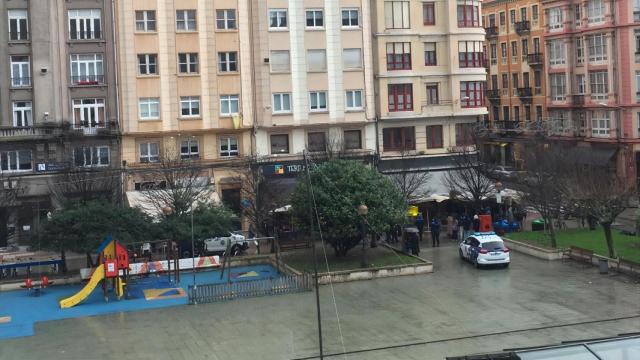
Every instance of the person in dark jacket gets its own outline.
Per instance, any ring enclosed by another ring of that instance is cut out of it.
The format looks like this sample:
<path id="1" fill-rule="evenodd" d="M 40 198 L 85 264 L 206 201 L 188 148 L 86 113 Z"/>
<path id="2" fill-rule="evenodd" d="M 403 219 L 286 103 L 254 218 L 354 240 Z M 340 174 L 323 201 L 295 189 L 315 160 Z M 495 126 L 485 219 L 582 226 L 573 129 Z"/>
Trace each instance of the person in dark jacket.
<path id="1" fill-rule="evenodd" d="M 431 226 L 432 244 L 433 247 L 439 246 L 439 239 L 441 228 L 441 224 L 440 220 L 436 217 L 434 217 L 431 222 Z"/>
<path id="2" fill-rule="evenodd" d="M 479 217 L 476 213 L 473 218 L 473 228 L 474 232 L 479 232 L 480 230 L 480 222 Z"/>
<path id="3" fill-rule="evenodd" d="M 418 229 L 418 231 L 419 241 L 422 242 L 423 238 L 424 223 L 424 219 L 422 213 L 419 213 L 416 219 L 415 224 Z"/>

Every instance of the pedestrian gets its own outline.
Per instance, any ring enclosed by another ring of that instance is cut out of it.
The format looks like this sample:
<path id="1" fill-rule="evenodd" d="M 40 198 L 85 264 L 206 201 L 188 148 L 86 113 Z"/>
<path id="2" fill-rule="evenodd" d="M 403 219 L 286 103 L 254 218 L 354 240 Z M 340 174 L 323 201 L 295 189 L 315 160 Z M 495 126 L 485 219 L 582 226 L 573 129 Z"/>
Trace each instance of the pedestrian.
<path id="1" fill-rule="evenodd" d="M 440 220 L 436 217 L 434 216 L 431 222 L 431 229 L 432 243 L 432 247 L 439 247 L 439 237 L 441 228 L 441 224 Z"/>
<path id="2" fill-rule="evenodd" d="M 460 242 L 465 240 L 470 234 L 470 220 L 465 212 L 460 216 L 459 225 L 459 232 L 460 236 L 459 240 Z"/>
<path id="3" fill-rule="evenodd" d="M 458 239 L 458 229 L 459 227 L 458 220 L 457 218 L 452 220 L 453 223 L 452 232 L 450 235 L 450 238 L 453 239 Z"/>
<path id="4" fill-rule="evenodd" d="M 422 213 L 420 212 L 417 217 L 415 223 L 415 224 L 418 229 L 418 232 L 419 240 L 421 243 L 423 239 L 424 219 Z"/>
<path id="5" fill-rule="evenodd" d="M 473 228 L 474 232 L 479 232 L 480 230 L 480 224 L 479 217 L 476 213 L 473 218 Z"/>

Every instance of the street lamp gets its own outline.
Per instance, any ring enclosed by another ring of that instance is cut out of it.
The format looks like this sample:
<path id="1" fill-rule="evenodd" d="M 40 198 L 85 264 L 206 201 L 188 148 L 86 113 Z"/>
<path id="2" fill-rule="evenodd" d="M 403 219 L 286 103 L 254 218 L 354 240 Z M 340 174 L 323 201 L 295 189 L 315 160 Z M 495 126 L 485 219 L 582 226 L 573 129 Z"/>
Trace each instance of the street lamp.
<path id="1" fill-rule="evenodd" d="M 357 211 L 361 218 L 361 225 L 362 247 L 362 252 L 361 267 L 365 268 L 369 266 L 368 265 L 366 250 L 367 240 L 366 242 L 367 236 L 367 223 L 366 216 L 368 213 L 368 207 L 364 204 L 358 205 Z"/>
<path id="2" fill-rule="evenodd" d="M 172 235 L 170 240 L 170 244 L 169 251 L 167 254 L 167 258 L 168 278 L 169 282 L 171 282 L 171 270 L 170 272 L 171 264 L 171 257 L 173 256 L 175 259 L 175 255 L 173 252 L 173 245 L 174 239 L 173 232 L 172 230 Z M 168 217 L 173 213 L 173 209 L 170 206 L 166 205 L 166 206 L 162 208 L 162 213 L 167 217 Z M 176 274 L 175 278 L 175 282 L 178 283 L 178 275 Z M 170 252 L 172 256 L 168 256 Z"/>

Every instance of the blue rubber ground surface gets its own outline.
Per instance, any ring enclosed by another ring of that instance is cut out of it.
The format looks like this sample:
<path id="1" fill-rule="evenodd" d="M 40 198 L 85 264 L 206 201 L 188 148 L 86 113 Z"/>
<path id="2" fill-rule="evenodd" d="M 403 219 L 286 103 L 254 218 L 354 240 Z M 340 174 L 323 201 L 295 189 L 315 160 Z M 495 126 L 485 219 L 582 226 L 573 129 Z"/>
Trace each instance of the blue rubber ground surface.
<path id="1" fill-rule="evenodd" d="M 89 316 L 181 305 L 187 304 L 187 297 L 151 300 L 147 301 L 144 297 L 144 289 L 178 287 L 168 281 L 165 275 L 158 277 L 153 276 L 132 280 L 129 289 L 132 299 L 118 301 L 111 293 L 109 302 L 104 301 L 102 289 L 99 284 L 90 296 L 77 306 L 67 309 L 59 309 L 59 300 L 72 295 L 79 291 L 84 285 L 53 286 L 45 290 L 41 296 L 37 297 L 31 296 L 27 290 L 0 292 L 0 317 L 9 316 L 13 319 L 8 323 L 0 325 L 0 339 L 6 339 L 33 335 L 36 322 Z M 232 268 L 231 275 L 232 282 L 254 280 L 280 277 L 275 268 L 269 265 L 255 265 L 251 266 Z M 219 270 L 196 273 L 196 280 L 197 284 L 227 282 L 227 273 L 221 280 Z M 193 276 L 191 272 L 181 274 L 179 286 L 186 290 L 188 285 L 193 285 Z"/>

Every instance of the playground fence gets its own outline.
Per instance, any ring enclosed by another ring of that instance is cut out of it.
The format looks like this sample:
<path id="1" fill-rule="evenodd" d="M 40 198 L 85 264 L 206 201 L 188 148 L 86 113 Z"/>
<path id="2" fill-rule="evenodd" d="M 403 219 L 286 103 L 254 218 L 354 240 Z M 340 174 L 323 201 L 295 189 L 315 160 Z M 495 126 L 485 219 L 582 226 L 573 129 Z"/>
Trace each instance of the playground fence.
<path id="1" fill-rule="evenodd" d="M 311 291 L 313 282 L 311 274 L 306 273 L 299 275 L 288 275 L 276 278 L 234 282 L 230 283 L 212 284 L 203 284 L 188 287 L 189 301 L 190 304 L 210 303 L 231 300 L 239 298 L 245 298 L 295 293 L 307 291 Z"/>

